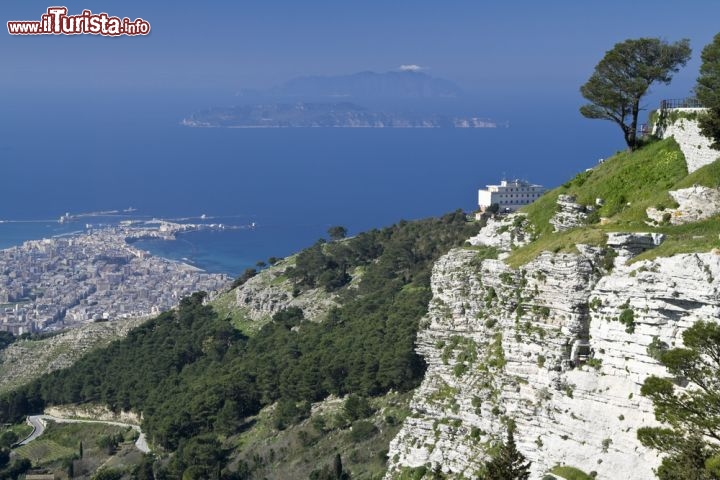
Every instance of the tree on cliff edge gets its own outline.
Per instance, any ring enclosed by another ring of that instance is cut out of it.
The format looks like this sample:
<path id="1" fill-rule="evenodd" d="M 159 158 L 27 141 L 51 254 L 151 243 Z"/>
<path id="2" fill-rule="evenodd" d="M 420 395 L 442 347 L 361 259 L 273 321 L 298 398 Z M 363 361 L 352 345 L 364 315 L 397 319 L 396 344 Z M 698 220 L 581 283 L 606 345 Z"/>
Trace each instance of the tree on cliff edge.
<path id="1" fill-rule="evenodd" d="M 530 473 L 530 468 L 531 462 L 527 461 L 524 455 L 518 451 L 514 438 L 514 426 L 509 426 L 507 433 L 507 439 L 505 443 L 500 444 L 496 452 L 485 464 L 482 473 L 480 473 L 478 480 L 528 480 Z"/>
<path id="2" fill-rule="evenodd" d="M 590 103 L 581 107 L 580 111 L 583 116 L 594 119 L 605 119 L 617 123 L 623 131 L 624 139 L 632 151 L 638 147 L 637 130 L 641 99 L 648 91 L 651 84 L 658 82 L 666 84 L 670 83 L 673 74 L 686 64 L 690 57 L 691 51 L 688 40 L 684 39 L 672 44 L 657 38 L 641 38 L 636 40 L 630 39 L 615 45 L 596 66 L 590 78 L 580 89 L 581 93 Z"/>
<path id="3" fill-rule="evenodd" d="M 701 57 L 702 61 L 700 72 L 695 91 L 698 99 L 704 106 L 708 108 L 708 113 L 699 118 L 699 125 L 702 132 L 705 136 L 712 139 L 712 147 L 716 149 L 720 150 L 720 32 L 714 38 L 713 42 L 709 44 L 703 49 Z"/>
<path id="4" fill-rule="evenodd" d="M 720 325 L 713 322 L 698 321 L 683 333 L 683 347 L 659 352 L 659 361 L 668 369 L 669 377 L 648 376 L 640 392 L 653 401 L 656 419 L 666 425 L 660 427 L 643 427 L 638 430 L 638 438 L 642 444 L 667 454 L 656 472 L 660 480 L 720 480 L 720 382 Z M 678 384 L 689 388 L 677 388 Z"/>

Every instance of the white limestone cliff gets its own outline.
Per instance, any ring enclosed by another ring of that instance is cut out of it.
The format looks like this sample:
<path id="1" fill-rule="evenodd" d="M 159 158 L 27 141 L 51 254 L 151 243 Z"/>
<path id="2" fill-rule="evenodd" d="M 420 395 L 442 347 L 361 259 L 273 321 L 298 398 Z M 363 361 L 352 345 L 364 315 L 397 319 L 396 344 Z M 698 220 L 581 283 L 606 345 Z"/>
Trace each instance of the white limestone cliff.
<path id="1" fill-rule="evenodd" d="M 720 213 L 720 189 L 706 187 L 698 185 L 692 187 L 668 192 L 678 204 L 678 208 L 661 210 L 657 208 L 647 208 L 647 216 L 656 222 L 661 223 L 666 221 L 674 225 L 685 224 L 695 222 L 709 218 Z"/>
<path id="2" fill-rule="evenodd" d="M 720 157 L 720 151 L 712 149 L 710 140 L 701 134 L 697 120 L 693 117 L 705 110 L 697 108 L 679 108 L 667 110 L 671 115 L 674 111 L 681 116 L 656 132 L 663 138 L 674 137 L 681 149 L 686 159 L 689 174 L 703 166 L 711 163 Z"/>
<path id="3" fill-rule="evenodd" d="M 417 350 L 428 364 L 427 373 L 412 402 L 410 415 L 390 447 L 387 479 L 396 478 L 403 469 L 423 466 L 454 474 L 450 478 L 471 478 L 485 459 L 488 446 L 503 438 L 507 422 L 515 422 L 517 447 L 532 463 L 532 479 L 541 479 L 554 465 L 567 465 L 598 474 L 598 478 L 614 478 L 620 471 L 627 480 L 652 478 L 660 459 L 656 451 L 645 449 L 635 437 L 638 427 L 655 425 L 652 403 L 639 393 L 646 376 L 667 374 L 653 357 L 651 345 L 679 346 L 682 332 L 699 319 L 720 319 L 720 256 L 716 253 L 687 254 L 625 264 L 631 257 L 662 242 L 662 235 L 640 234 L 611 234 L 607 246 L 617 254 L 612 271 L 605 270 L 609 258 L 600 247 L 581 246 L 578 254 L 546 252 L 520 269 L 512 269 L 500 260 L 476 260 L 477 250 L 462 248 L 451 251 L 435 264 L 432 279 L 433 298 L 430 304 L 427 325 L 418 335 Z M 475 245 L 508 245 L 487 231 L 470 241 Z"/>

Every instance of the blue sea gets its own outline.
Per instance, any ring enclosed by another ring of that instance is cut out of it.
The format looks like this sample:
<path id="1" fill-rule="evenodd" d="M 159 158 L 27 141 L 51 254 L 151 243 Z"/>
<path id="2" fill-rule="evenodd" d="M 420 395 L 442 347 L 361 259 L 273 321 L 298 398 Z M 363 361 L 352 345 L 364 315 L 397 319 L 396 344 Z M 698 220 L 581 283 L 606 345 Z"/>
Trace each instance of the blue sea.
<path id="1" fill-rule="evenodd" d="M 56 219 L 67 211 L 72 214 L 134 207 L 133 218 L 213 217 L 212 221 L 242 227 L 254 222 L 257 228 L 187 233 L 175 241 L 143 241 L 140 246 L 156 254 L 187 261 L 206 270 L 236 275 L 270 256 L 285 256 L 313 243 L 332 225 L 345 225 L 351 234 L 405 220 L 438 215 L 460 208 L 470 212 L 476 208 L 477 189 L 502 178 L 521 178 L 553 187 L 621 148 L 620 137 L 607 122 L 584 120 L 577 112 L 578 101 L 553 98 L 518 98 L 511 104 L 497 99 L 477 102 L 476 114 L 510 122 L 510 128 L 484 129 L 209 129 L 182 127 L 179 120 L 196 110 L 217 105 L 231 105 L 236 99 L 229 95 L 208 95 L 201 92 L 13 92 L 0 98 L 0 154 L 2 186 L 0 196 L 0 249 L 34 239 L 83 230 L 85 221 L 60 225 Z"/>

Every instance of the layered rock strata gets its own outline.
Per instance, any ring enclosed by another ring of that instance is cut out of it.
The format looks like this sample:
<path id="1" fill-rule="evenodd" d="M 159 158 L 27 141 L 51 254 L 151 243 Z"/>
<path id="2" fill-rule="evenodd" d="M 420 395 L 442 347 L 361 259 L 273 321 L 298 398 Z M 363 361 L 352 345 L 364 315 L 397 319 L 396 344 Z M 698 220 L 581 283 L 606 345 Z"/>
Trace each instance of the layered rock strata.
<path id="1" fill-rule="evenodd" d="M 598 478 L 613 478 L 619 471 L 629 480 L 653 478 L 653 468 L 660 464 L 657 452 L 644 448 L 635 437 L 638 427 L 655 425 L 652 402 L 640 395 L 640 388 L 647 375 L 668 375 L 653 357 L 658 348 L 682 345 L 681 332 L 698 320 L 720 319 L 720 255 L 712 253 L 688 254 L 626 264 L 632 257 L 663 242 L 661 236 L 646 234 L 610 234 L 607 248 L 579 246 L 580 253 L 545 253 L 517 270 L 500 260 L 482 259 L 476 249 L 454 249 L 436 263 L 432 277 L 433 294 L 426 327 L 418 334 L 417 350 L 428 364 L 426 375 L 411 404 L 412 412 L 390 447 L 390 466 L 386 478 L 396 478 L 403 469 L 423 466 L 441 470 L 453 478 L 472 478 L 487 456 L 489 446 L 502 439 L 509 423 L 515 424 L 517 446 L 532 462 L 532 478 L 540 479 L 555 465 L 567 465 L 598 474 Z M 494 238 L 490 230 L 471 240 L 475 247 L 508 245 L 505 240 Z"/>

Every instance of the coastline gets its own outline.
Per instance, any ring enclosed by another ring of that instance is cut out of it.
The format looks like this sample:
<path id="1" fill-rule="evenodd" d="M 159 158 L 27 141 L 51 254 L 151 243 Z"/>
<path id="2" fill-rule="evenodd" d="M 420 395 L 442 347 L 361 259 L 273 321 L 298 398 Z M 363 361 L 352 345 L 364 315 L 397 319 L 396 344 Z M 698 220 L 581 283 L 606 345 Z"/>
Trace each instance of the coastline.
<path id="1" fill-rule="evenodd" d="M 173 307 L 185 296 L 202 289 L 209 293 L 221 291 L 229 285 L 231 279 L 225 274 L 209 273 L 189 263 L 151 254 L 132 245 L 131 238 L 175 239 L 176 233 L 201 230 L 203 226 L 159 221 L 157 228 L 125 226 L 108 226 L 79 233 L 71 232 L 37 240 L 27 240 L 21 244 L 0 250 L 0 262 L 7 268 L 0 275 L 0 302 L 6 306 L 0 310 L 2 329 L 17 334 L 61 329 L 94 321 L 154 315 Z"/>

